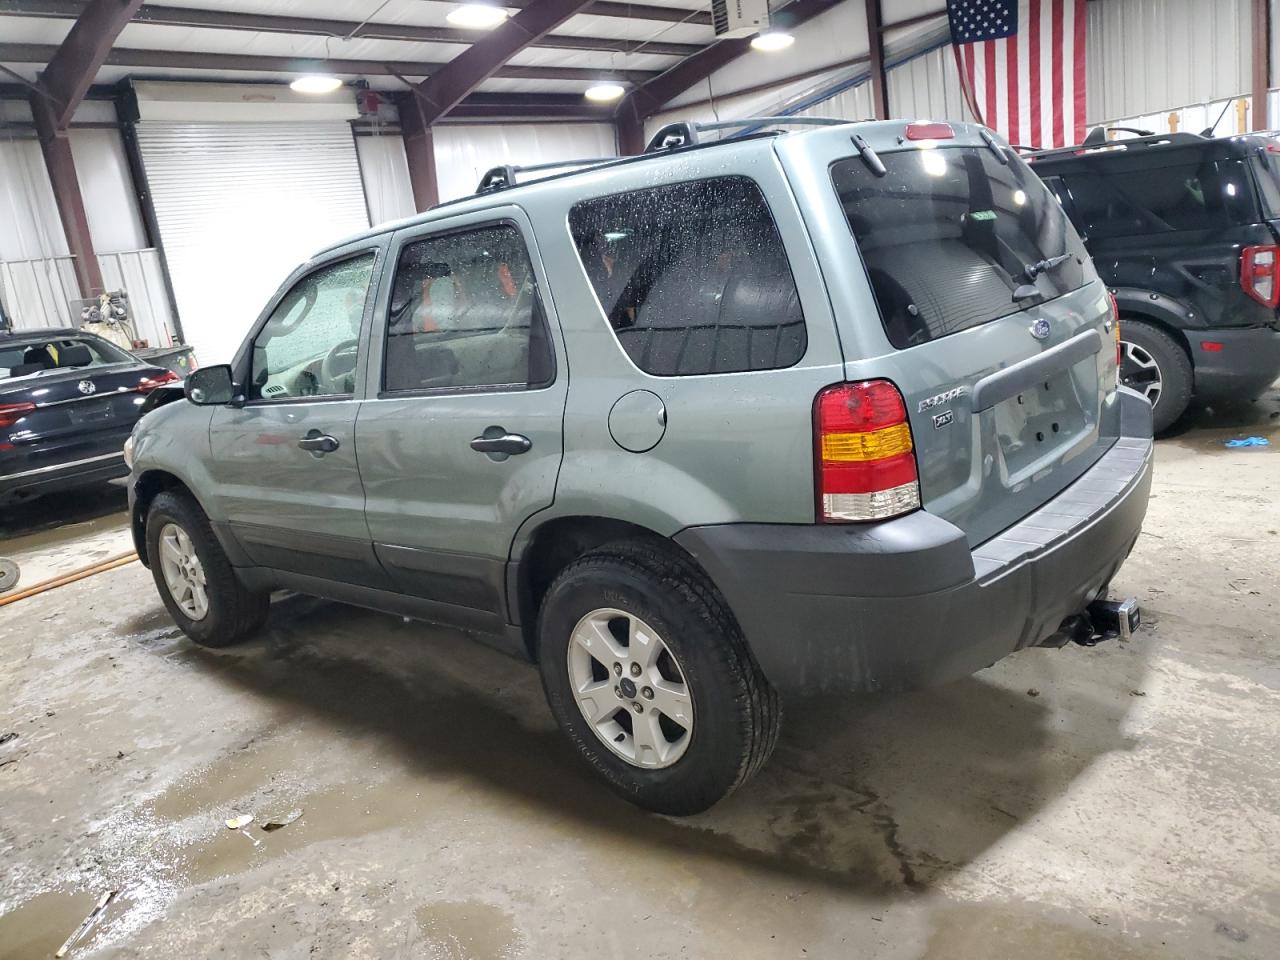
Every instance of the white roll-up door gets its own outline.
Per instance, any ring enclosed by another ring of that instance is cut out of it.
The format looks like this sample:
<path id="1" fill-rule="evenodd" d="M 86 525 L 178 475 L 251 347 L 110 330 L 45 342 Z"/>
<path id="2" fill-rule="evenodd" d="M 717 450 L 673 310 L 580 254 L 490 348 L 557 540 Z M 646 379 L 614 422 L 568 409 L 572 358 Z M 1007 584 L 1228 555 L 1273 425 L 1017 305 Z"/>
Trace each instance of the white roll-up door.
<path id="1" fill-rule="evenodd" d="M 179 122 L 143 120 L 137 124 L 138 139 L 185 338 L 202 364 L 228 362 L 268 299 L 291 270 L 328 243 L 368 228 L 369 222 L 354 143 L 349 125 L 342 121 L 273 123 L 253 122 Z"/>

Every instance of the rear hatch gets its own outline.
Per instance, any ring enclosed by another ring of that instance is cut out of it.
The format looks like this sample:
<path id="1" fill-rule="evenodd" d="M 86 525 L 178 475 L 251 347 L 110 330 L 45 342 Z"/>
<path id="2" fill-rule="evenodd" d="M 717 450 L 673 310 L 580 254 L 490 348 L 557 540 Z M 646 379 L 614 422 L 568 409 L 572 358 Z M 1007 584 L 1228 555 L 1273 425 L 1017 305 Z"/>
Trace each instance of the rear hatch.
<path id="1" fill-rule="evenodd" d="M 903 393 L 912 429 L 924 508 L 960 526 L 974 545 L 989 539 L 1054 497 L 1092 465 L 1114 441 L 1114 430 L 1106 429 L 1108 398 L 1115 392 L 1115 353 L 1110 302 L 1074 229 L 1054 198 L 1026 164 L 970 128 L 954 139 L 946 125 L 928 125 L 941 139 L 914 140 L 910 125 L 887 142 L 879 123 L 874 147 L 833 162 L 829 172 L 841 209 L 856 240 L 892 353 L 869 359 L 845 358 L 849 379 L 888 376 Z"/>

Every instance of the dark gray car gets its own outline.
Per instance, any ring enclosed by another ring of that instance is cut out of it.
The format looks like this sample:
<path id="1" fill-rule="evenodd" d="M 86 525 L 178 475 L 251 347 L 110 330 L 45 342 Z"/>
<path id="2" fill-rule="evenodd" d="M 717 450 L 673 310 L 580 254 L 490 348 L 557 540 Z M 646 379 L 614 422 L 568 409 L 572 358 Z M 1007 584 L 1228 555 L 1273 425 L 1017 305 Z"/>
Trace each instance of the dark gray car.
<path id="1" fill-rule="evenodd" d="M 135 540 L 173 617 L 195 641 L 220 646 L 247 636 L 263 621 L 271 588 L 282 587 L 469 629 L 539 664 L 553 713 L 592 767 L 630 800 L 677 815 L 705 809 L 751 776 L 777 739 L 781 695 L 908 688 L 960 678 L 1022 647 L 1086 640 L 1136 624 L 1134 609 L 1099 603 L 1139 534 L 1149 490 L 1152 447 L 1149 403 L 1117 383 L 1115 308 L 1067 219 L 1033 171 L 982 128 L 880 121 L 683 147 L 481 194 L 324 250 L 293 274 L 257 321 L 233 363 L 190 376 L 186 398 L 147 415 L 134 434 L 131 486 Z"/>

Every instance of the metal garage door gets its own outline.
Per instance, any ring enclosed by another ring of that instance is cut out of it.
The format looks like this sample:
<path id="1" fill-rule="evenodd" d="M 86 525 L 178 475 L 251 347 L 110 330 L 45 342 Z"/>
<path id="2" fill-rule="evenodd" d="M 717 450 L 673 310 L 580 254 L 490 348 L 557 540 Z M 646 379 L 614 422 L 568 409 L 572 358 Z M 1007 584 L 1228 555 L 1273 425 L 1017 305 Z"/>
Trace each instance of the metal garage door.
<path id="1" fill-rule="evenodd" d="M 194 346 L 201 364 L 228 362 L 262 307 L 290 270 L 328 242 L 368 228 L 369 222 L 353 138 L 347 122 L 262 123 L 139 121 L 137 135 L 186 341 Z"/>

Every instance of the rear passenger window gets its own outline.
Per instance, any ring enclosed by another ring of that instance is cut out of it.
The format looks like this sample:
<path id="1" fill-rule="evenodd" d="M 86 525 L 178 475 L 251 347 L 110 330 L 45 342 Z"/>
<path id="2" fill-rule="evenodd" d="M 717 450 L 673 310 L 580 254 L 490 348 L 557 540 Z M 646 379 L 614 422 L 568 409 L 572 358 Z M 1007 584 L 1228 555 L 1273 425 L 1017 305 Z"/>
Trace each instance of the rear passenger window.
<path id="1" fill-rule="evenodd" d="M 1188 162 L 1124 170 L 1108 169 L 1105 175 L 1084 172 L 1064 174 L 1071 198 L 1089 236 L 1093 239 L 1194 230 L 1218 229 L 1256 220 L 1252 191 L 1244 161 L 1232 160 L 1200 162 L 1196 159 Z"/>
<path id="2" fill-rule="evenodd" d="M 806 349 L 806 331 L 797 290 L 776 225 L 758 185 L 746 177 L 724 177 L 631 192 L 579 203 L 570 211 L 569 222 L 578 252 L 604 313 L 624 350 L 641 370 L 660 377 L 767 370 L 795 365 Z"/>
<path id="3" fill-rule="evenodd" d="M 553 356 L 528 252 L 519 231 L 508 223 L 437 236 L 406 244 L 399 257 L 392 294 L 385 357 L 384 390 L 405 391 L 468 387 L 521 388 L 545 385 L 554 378 Z"/>

